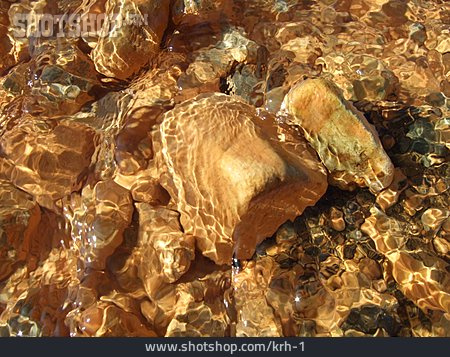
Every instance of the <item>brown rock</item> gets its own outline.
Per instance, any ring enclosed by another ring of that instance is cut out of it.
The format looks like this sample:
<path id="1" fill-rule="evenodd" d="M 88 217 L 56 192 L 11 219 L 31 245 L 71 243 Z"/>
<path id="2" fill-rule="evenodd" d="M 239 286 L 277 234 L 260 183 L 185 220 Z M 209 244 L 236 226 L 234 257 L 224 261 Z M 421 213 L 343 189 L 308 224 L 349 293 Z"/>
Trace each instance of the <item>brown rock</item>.
<path id="1" fill-rule="evenodd" d="M 78 328 L 84 333 L 80 336 L 89 337 L 112 337 L 116 336 L 143 337 L 157 337 L 156 333 L 145 326 L 135 314 L 124 310 L 111 303 L 100 301 L 95 305 L 90 307 L 81 313 Z"/>
<path id="2" fill-rule="evenodd" d="M 205 37 L 206 43 L 199 45 L 197 40 L 193 42 L 196 46 L 192 48 L 183 48 L 186 43 L 190 45 L 192 42 L 189 36 L 191 36 L 192 28 L 187 28 L 179 31 L 173 37 L 169 46 L 175 51 L 180 51 L 188 53 L 187 60 L 190 62 L 184 73 L 180 77 L 177 83 L 180 90 L 177 96 L 178 103 L 193 98 L 199 94 L 220 91 L 221 81 L 228 76 L 228 87 L 230 92 L 236 92 L 236 87 L 230 80 L 230 72 L 239 64 L 250 63 L 255 64 L 257 60 L 259 47 L 255 42 L 247 38 L 243 29 L 229 26 L 226 30 L 208 34 L 196 35 L 196 38 L 201 37 Z M 251 88 L 257 83 L 246 83 L 242 84 Z M 238 85 L 240 90 L 243 87 Z"/>
<path id="3" fill-rule="evenodd" d="M 223 39 L 217 42 L 213 48 L 201 49 L 195 53 L 195 60 L 191 63 L 186 71 L 187 75 L 192 77 L 195 82 L 200 83 L 204 83 L 211 82 L 225 76 L 231 69 L 234 63 L 254 62 L 257 55 L 258 45 L 254 42 L 248 39 L 242 34 L 242 30 L 231 28 L 222 34 Z"/>
<path id="4" fill-rule="evenodd" d="M 369 278 L 369 279 L 374 280 L 380 279 L 382 276 L 382 272 L 380 267 L 378 263 L 375 261 L 369 258 L 363 258 L 359 263 L 359 270 Z"/>
<path id="5" fill-rule="evenodd" d="M 95 91 L 100 87 L 99 76 L 95 69 L 94 64 L 90 57 L 80 50 L 77 44 L 72 41 L 65 41 L 67 42 L 47 43 L 39 48 L 39 52 L 52 54 L 48 57 L 36 55 L 29 63 L 24 64 L 27 71 L 31 68 L 38 68 L 29 74 L 29 81 L 24 88 L 25 93 L 31 88 L 30 98 L 28 98 L 24 107 L 25 111 L 38 113 L 42 116 L 46 116 L 67 115 L 76 113 L 89 101 L 93 101 Z"/>
<path id="6" fill-rule="evenodd" d="M 151 294 L 153 290 L 152 286 L 155 281 L 163 281 L 167 283 L 171 283 L 177 280 L 189 269 L 191 262 L 195 256 L 195 241 L 192 236 L 183 233 L 179 223 L 179 213 L 162 207 L 153 207 L 145 203 L 141 203 L 136 206 L 139 213 L 139 237 L 138 246 L 141 251 L 142 257 L 142 261 L 138 268 L 139 274 L 146 287 L 147 292 Z"/>
<path id="7" fill-rule="evenodd" d="M 330 213 L 331 227 L 335 230 L 340 232 L 344 230 L 345 230 L 345 226 L 346 226 L 343 213 L 342 211 L 334 207 L 331 208 Z"/>
<path id="8" fill-rule="evenodd" d="M 152 59 L 159 51 L 160 42 L 162 38 L 168 22 L 169 12 L 169 0 L 127 0 L 123 1 L 115 0 L 108 0 L 106 7 L 107 20 L 105 22 L 103 29 L 108 35 L 100 39 L 97 45 L 92 52 L 92 57 L 98 71 L 106 76 L 121 79 L 126 79 L 136 73 Z M 113 26 L 112 20 L 108 20 L 108 16 L 118 14 L 123 20 L 122 26 Z M 117 27 L 113 34 L 109 32 L 110 27 Z M 136 16 L 137 21 L 126 17 L 128 16 Z"/>
<path id="9" fill-rule="evenodd" d="M 449 216 L 450 215 L 450 211 L 443 209 L 433 208 L 429 208 L 423 213 L 421 217 L 421 221 L 426 231 L 432 230 L 436 230 L 440 228 L 440 227 Z"/>
<path id="10" fill-rule="evenodd" d="M 284 109 L 293 116 L 292 123 L 301 126 L 305 132 L 305 136 L 318 153 L 320 158 L 332 175 L 335 182 L 340 188 L 350 188 L 355 185 L 362 186 L 368 186 L 373 192 L 377 192 L 388 186 L 392 182 L 394 171 L 392 163 L 384 151 L 374 127 L 368 123 L 362 114 L 354 108 L 352 104 L 343 98 L 341 90 L 331 82 L 323 79 L 308 79 L 293 87 L 286 96 L 283 105 Z"/>
<path id="11" fill-rule="evenodd" d="M 98 182 L 93 188 L 86 185 L 81 194 L 73 194 L 69 205 L 71 214 L 66 211 L 66 215 L 71 215 L 70 219 L 72 224 L 72 238 L 80 250 L 80 254 L 84 262 L 86 267 L 97 269 L 105 269 L 106 260 L 123 241 L 123 231 L 130 225 L 133 209 L 131 196 L 127 190 L 111 180 Z"/>
<path id="12" fill-rule="evenodd" d="M 162 112 L 162 108 L 158 107 L 144 107 L 132 112 L 127 118 L 123 127 L 117 136 L 115 142 L 115 160 L 118 166 L 119 173 L 127 176 L 136 174 L 136 172 L 145 168 L 148 166 L 148 162 L 153 156 L 149 133 L 152 127 L 156 122 L 156 118 Z"/>
<path id="13" fill-rule="evenodd" d="M 196 237 L 198 246 L 202 253 L 219 264 L 229 264 L 234 251 L 238 258 L 251 258 L 256 245 L 275 231 L 282 223 L 301 214 L 306 207 L 314 204 L 326 190 L 326 178 L 323 168 L 307 145 L 295 131 L 277 126 L 271 117 L 260 118 L 254 108 L 235 98 L 219 94 L 198 97 L 182 104 L 164 115 L 161 125 L 153 132 L 153 142 L 156 166 L 161 174 L 161 184 L 168 191 L 181 215 L 180 220 L 185 233 Z"/>
<path id="14" fill-rule="evenodd" d="M 13 165 L 7 173 L 10 179 L 15 185 L 36 198 L 40 205 L 52 208 L 54 201 L 59 199 L 82 187 L 82 179 L 91 163 L 91 157 L 94 152 L 96 136 L 94 132 L 84 125 L 67 122 L 61 122 L 57 125 L 30 119 L 14 127 L 0 138 L 0 148 L 9 163 Z"/>
<path id="15" fill-rule="evenodd" d="M 278 337 L 282 335 L 282 327 L 276 315 L 273 307 L 269 305 L 266 296 L 270 287 L 270 280 L 272 277 L 274 268 L 274 262 L 270 259 L 266 259 L 258 265 L 254 261 L 250 262 L 234 276 L 233 282 L 235 291 L 236 308 L 238 316 L 238 322 L 236 326 L 236 336 L 239 337 Z M 286 308 L 292 310 L 292 305 Z"/>
<path id="16" fill-rule="evenodd" d="M 15 35 L 11 25 L 9 34 L 13 42 L 11 52 L 15 52 L 13 57 L 18 65 L 13 67 L 1 82 L 0 87 L 16 97 L 23 97 L 23 111 L 40 116 L 66 115 L 76 113 L 87 102 L 93 99 L 95 91 L 100 84 L 98 79 L 99 75 L 91 58 L 82 51 L 79 42 L 69 37 L 48 38 L 44 41 L 38 40 L 31 41 L 33 45 L 28 48 L 28 38 Z M 12 4 L 9 14 L 11 18 L 28 14 L 30 10 L 25 3 Z M 10 39 L 5 33 L 4 40 Z M 0 36 L 3 37 L 0 26 Z"/>
<path id="17" fill-rule="evenodd" d="M 232 309 L 231 267 L 220 267 L 198 253 L 187 271 L 175 284 L 165 282 L 161 278 L 145 280 L 146 290 L 150 299 L 141 304 L 141 309 L 144 316 L 154 327 L 160 336 L 179 336 L 185 334 L 189 336 L 198 336 L 202 335 L 213 336 L 223 336 L 229 334 L 229 315 L 228 310 Z M 146 249 L 144 244 L 141 249 Z M 151 266 L 147 262 L 147 267 Z"/>
<path id="18" fill-rule="evenodd" d="M 41 219 L 41 213 L 39 208 L 31 196 L 24 192 L 16 188 L 10 183 L 6 181 L 0 180 L 0 276 L 0 281 L 4 280 L 12 273 L 17 262 L 22 262 L 27 258 L 28 254 L 27 249 L 38 230 L 38 225 Z"/>
<path id="19" fill-rule="evenodd" d="M 228 336 L 229 330 L 230 318 L 227 313 L 228 300 L 227 296 L 230 292 L 230 271 L 222 271 L 218 270 L 210 274 L 207 274 L 200 279 L 181 283 L 177 285 L 177 292 L 178 298 L 174 312 L 174 316 L 167 328 L 166 337 L 182 337 L 187 336 L 194 337 L 221 337 Z"/>
<path id="20" fill-rule="evenodd" d="M 438 237 L 435 237 L 433 240 L 433 245 L 436 251 L 437 252 L 442 255 L 448 255 L 448 254 L 450 250 L 450 242 L 446 239 Z"/>

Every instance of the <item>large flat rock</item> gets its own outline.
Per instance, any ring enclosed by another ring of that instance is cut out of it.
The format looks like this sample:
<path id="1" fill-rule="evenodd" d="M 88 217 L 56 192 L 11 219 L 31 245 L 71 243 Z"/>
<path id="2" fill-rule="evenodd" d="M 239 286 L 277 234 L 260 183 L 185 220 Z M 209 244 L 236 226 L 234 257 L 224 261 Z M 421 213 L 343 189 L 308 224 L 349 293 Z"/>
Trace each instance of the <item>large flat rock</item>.
<path id="1" fill-rule="evenodd" d="M 230 264 L 233 254 L 239 258 L 246 259 L 251 257 L 257 244 L 274 233 L 281 224 L 300 215 L 307 206 L 314 205 L 327 189 L 326 174 L 316 155 L 297 132 L 288 127 L 279 126 L 271 116 L 260 116 L 253 107 L 236 98 L 220 94 L 211 94 L 186 101 L 164 115 L 162 122 L 152 134 L 156 166 L 161 175 L 160 181 L 172 198 L 175 208 L 181 215 L 180 220 L 186 234 L 193 235 L 201 252 L 219 264 Z"/>

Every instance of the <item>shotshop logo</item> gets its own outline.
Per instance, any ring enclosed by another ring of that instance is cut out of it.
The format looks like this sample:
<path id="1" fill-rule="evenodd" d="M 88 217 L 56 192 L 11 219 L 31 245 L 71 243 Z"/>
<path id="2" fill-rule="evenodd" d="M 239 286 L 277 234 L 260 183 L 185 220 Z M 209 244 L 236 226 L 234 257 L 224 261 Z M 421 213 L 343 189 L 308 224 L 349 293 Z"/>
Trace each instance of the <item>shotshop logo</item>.
<path id="1" fill-rule="evenodd" d="M 148 14 L 139 14 L 127 13 L 125 16 L 121 14 L 114 14 L 108 15 L 103 13 L 97 14 L 66 14 L 56 15 L 52 14 L 22 13 L 17 13 L 12 16 L 12 34 L 16 39 L 35 37 L 33 38 L 45 37 L 43 38 L 64 37 L 74 38 L 83 37 L 116 37 L 123 26 L 141 26 L 148 25 Z"/>

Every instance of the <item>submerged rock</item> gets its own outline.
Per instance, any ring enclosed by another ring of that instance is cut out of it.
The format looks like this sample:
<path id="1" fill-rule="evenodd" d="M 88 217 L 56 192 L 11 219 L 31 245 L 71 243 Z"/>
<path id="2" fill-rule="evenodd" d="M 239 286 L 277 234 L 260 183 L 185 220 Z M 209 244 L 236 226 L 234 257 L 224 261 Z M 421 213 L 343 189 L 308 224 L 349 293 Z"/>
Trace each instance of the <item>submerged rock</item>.
<path id="1" fill-rule="evenodd" d="M 100 87 L 100 83 L 97 78 L 98 74 L 91 59 L 84 53 L 80 50 L 76 44 L 70 42 L 62 44 L 54 44 L 43 46 L 39 51 L 42 53 L 25 66 L 33 68 L 33 72 L 31 76 L 32 83 L 31 88 L 31 94 L 34 98 L 35 103 L 28 103 L 24 109 L 31 112 L 36 112 L 41 115 L 66 115 L 78 112 L 83 105 L 94 98 L 93 92 Z M 42 54 L 48 51 L 54 52 L 51 60 Z"/>
<path id="2" fill-rule="evenodd" d="M 18 187 L 33 196 L 42 206 L 52 208 L 55 201 L 79 189 L 83 184 L 82 179 L 91 163 L 91 158 L 94 152 L 96 136 L 92 130 L 84 125 L 69 122 L 49 123 L 29 119 L 11 129 L 0 138 L 0 149 L 9 167 L 2 173 Z"/>
<path id="3" fill-rule="evenodd" d="M 177 287 L 177 302 L 174 308 L 174 316 L 167 328 L 166 337 L 181 337 L 185 336 L 196 337 L 224 337 L 228 335 L 230 326 L 230 317 L 227 310 L 229 308 L 230 282 L 230 275 L 229 271 L 223 271 L 219 270 L 209 274 L 202 273 L 200 279 L 190 279 L 186 282 L 179 283 Z M 201 269 L 206 269 L 203 265 Z"/>
<path id="4" fill-rule="evenodd" d="M 272 260 L 266 259 L 260 267 L 252 261 L 234 277 L 235 296 L 237 315 L 238 313 L 238 322 L 236 328 L 236 337 L 278 337 L 282 335 L 282 327 L 276 316 L 276 312 L 267 300 L 268 289 L 270 291 L 270 280 L 272 277 L 274 268 Z M 292 306 L 290 310 L 292 314 Z"/>
<path id="5" fill-rule="evenodd" d="M 110 16 L 117 15 L 122 22 L 120 26 L 115 26 L 111 18 L 105 22 L 102 30 L 109 35 L 100 39 L 97 45 L 92 52 L 92 57 L 98 71 L 106 76 L 121 79 L 126 79 L 136 73 L 152 59 L 159 51 L 159 46 L 168 22 L 169 12 L 169 0 L 153 0 L 149 1 L 139 0 L 108 0 L 106 6 L 107 20 Z M 111 26 L 113 32 L 109 32 Z"/>
<path id="6" fill-rule="evenodd" d="M 303 128 L 307 139 L 318 153 L 320 158 L 331 174 L 335 184 L 342 188 L 351 188 L 356 185 L 369 187 L 373 192 L 377 192 L 388 186 L 392 181 L 394 173 L 394 168 L 383 148 L 374 127 L 367 122 L 362 113 L 356 110 L 353 105 L 344 99 L 339 88 L 329 81 L 322 79 L 308 79 L 293 87 L 286 96 L 283 105 L 284 110 L 293 116 L 292 123 Z"/>
<path id="7" fill-rule="evenodd" d="M 24 262 L 28 256 L 26 246 L 31 244 L 31 242 L 38 233 L 38 226 L 41 216 L 39 207 L 30 195 L 16 188 L 8 181 L 0 180 L 0 281 L 6 279 L 14 271 L 15 265 L 20 262 Z"/>
<path id="8" fill-rule="evenodd" d="M 225 84 L 224 79 L 231 75 L 239 65 L 250 64 L 254 66 L 257 61 L 259 47 L 255 42 L 248 39 L 245 34 L 242 28 L 236 27 L 230 27 L 225 30 L 206 36 L 211 43 L 206 43 L 200 44 L 189 50 L 188 60 L 190 62 L 185 72 L 180 77 L 178 81 L 178 86 L 180 90 L 180 96 L 185 100 L 190 99 L 201 93 L 209 93 L 217 91 L 226 91 L 231 92 L 236 91 L 232 83 Z M 180 51 L 177 36 L 173 37 L 169 46 L 174 51 Z M 185 29 L 182 33 L 189 32 L 189 29 Z M 245 86 L 249 83 L 239 83 Z"/>
<path id="9" fill-rule="evenodd" d="M 182 103 L 164 115 L 162 122 L 152 134 L 156 165 L 161 174 L 160 183 L 168 191 L 181 215 L 180 220 L 185 232 L 196 237 L 198 246 L 202 253 L 219 264 L 230 264 L 233 253 L 244 260 L 251 257 L 257 244 L 267 237 L 271 236 L 282 223 L 301 214 L 306 207 L 315 204 L 325 191 L 327 186 L 324 169 L 301 136 L 291 128 L 278 127 L 271 117 L 259 118 L 255 109 L 239 99 L 220 94 L 212 94 Z"/>
<path id="10" fill-rule="evenodd" d="M 237 62 L 241 63 L 255 61 L 257 55 L 258 45 L 254 42 L 246 38 L 242 33 L 242 29 L 231 28 L 222 34 L 223 39 L 217 42 L 213 48 L 203 49 L 195 53 L 195 59 L 186 71 L 187 75 L 194 76 L 197 81 L 201 83 L 210 82 L 218 79 L 228 73 L 232 67 L 233 63 Z"/>
<path id="11" fill-rule="evenodd" d="M 82 191 L 81 195 L 77 194 L 73 194 L 70 201 L 70 214 L 66 210 L 66 215 L 70 217 L 72 224 L 72 238 L 76 242 L 85 266 L 88 268 L 101 269 L 105 268 L 106 260 L 123 241 L 123 233 L 130 223 L 133 210 L 131 195 L 126 189 L 117 184 L 113 180 L 107 181 L 99 181 L 94 187 L 86 186 Z"/>
<path id="12" fill-rule="evenodd" d="M 88 308 L 81 314 L 80 321 L 78 328 L 83 332 L 83 337 L 111 337 L 115 336 L 142 337 L 156 337 L 156 333 L 145 326 L 135 314 L 120 308 L 112 302 L 108 302 L 98 301 L 95 305 Z"/>
<path id="13" fill-rule="evenodd" d="M 41 117 L 51 117 L 75 114 L 88 102 L 94 99 L 96 90 L 100 89 L 99 76 L 91 59 L 72 41 L 59 42 L 55 41 L 36 46 L 34 50 L 34 56 L 30 61 L 19 64 L 12 68 L 7 75 L 0 79 L 0 91 L 5 91 L 5 96 L 14 96 L 20 111 Z"/>
<path id="14" fill-rule="evenodd" d="M 195 241 L 193 237 L 183 233 L 179 223 L 179 213 L 162 207 L 153 207 L 146 203 L 138 203 L 137 207 L 139 214 L 140 225 L 138 246 L 141 250 L 142 257 L 142 261 L 138 268 L 139 274 L 150 295 L 155 291 L 154 286 L 159 285 L 161 281 L 168 283 L 172 283 L 179 279 L 189 268 L 191 263 L 195 256 Z"/>

